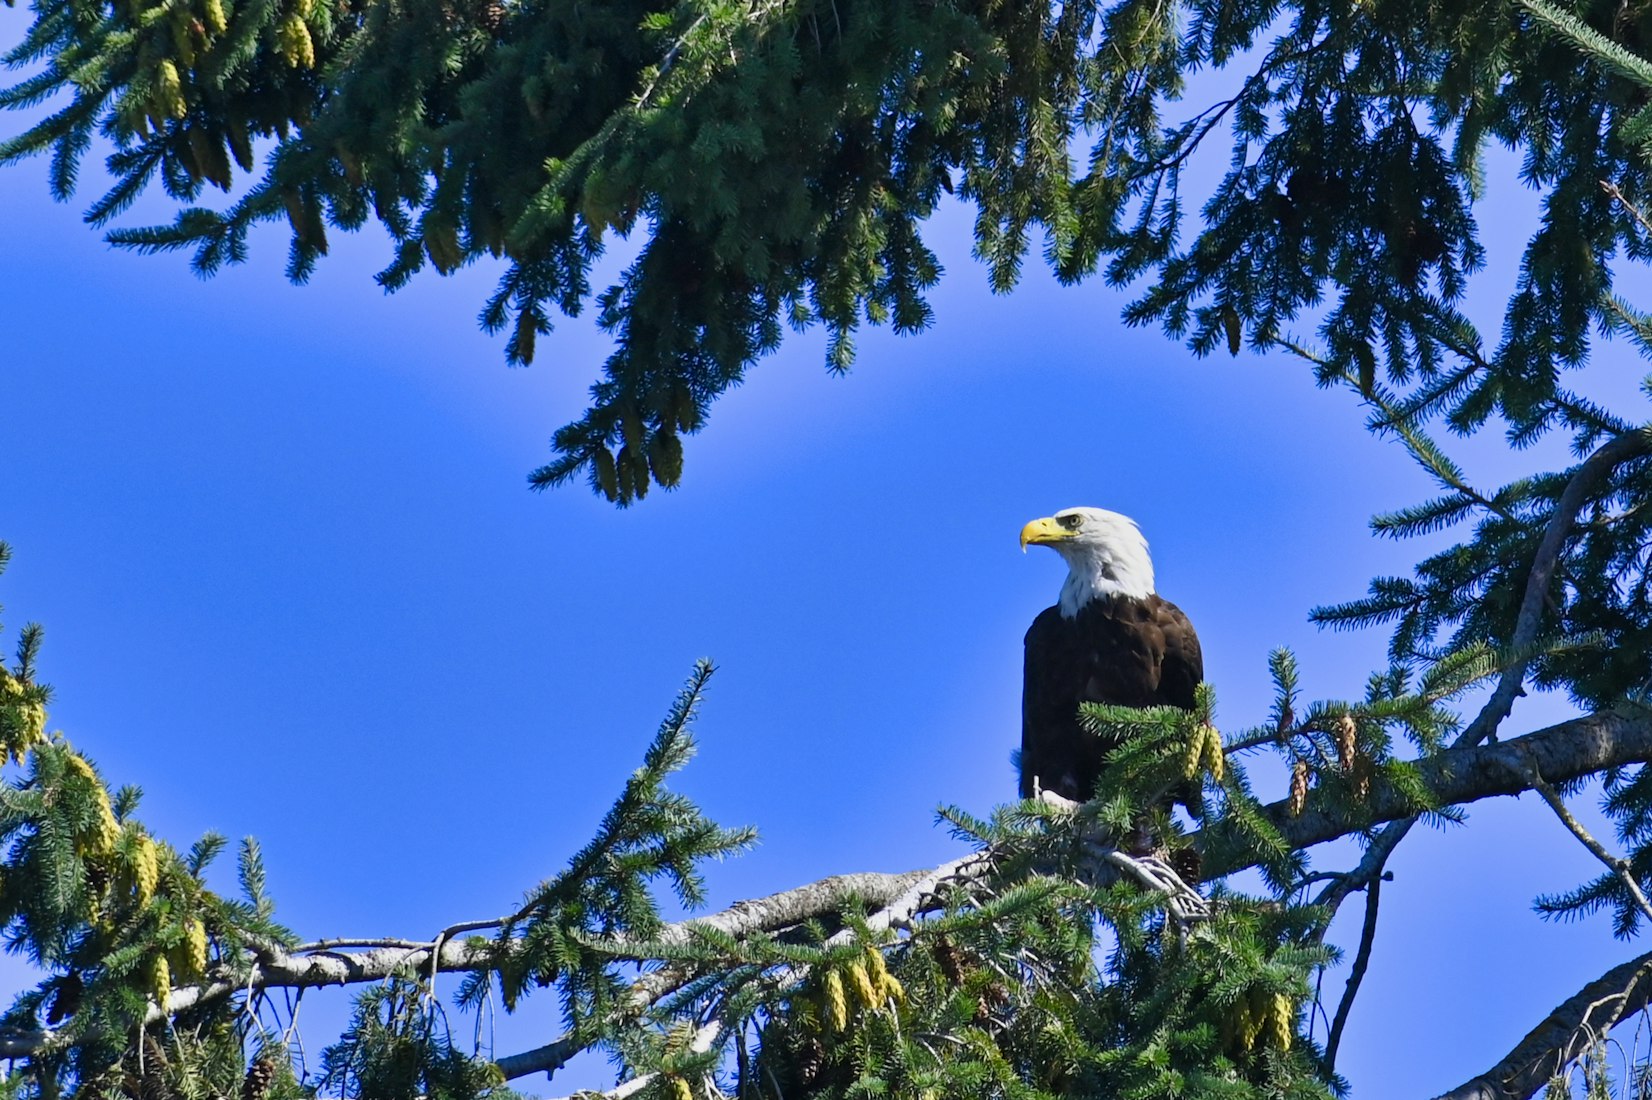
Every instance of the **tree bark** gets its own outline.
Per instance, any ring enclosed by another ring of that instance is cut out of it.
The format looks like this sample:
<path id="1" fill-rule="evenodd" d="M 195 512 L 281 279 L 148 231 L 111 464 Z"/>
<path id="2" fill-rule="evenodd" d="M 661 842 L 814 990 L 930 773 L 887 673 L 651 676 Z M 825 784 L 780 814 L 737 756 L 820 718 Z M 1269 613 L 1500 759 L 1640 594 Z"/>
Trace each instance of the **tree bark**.
<path id="1" fill-rule="evenodd" d="M 1604 1035 L 1615 1023 L 1645 1008 L 1652 999 L 1652 951 L 1614 968 L 1588 984 L 1556 1008 L 1493 1067 L 1440 1096 L 1436 1100 L 1525 1100 L 1543 1088 L 1550 1079 L 1586 1050 L 1593 1040 Z"/>

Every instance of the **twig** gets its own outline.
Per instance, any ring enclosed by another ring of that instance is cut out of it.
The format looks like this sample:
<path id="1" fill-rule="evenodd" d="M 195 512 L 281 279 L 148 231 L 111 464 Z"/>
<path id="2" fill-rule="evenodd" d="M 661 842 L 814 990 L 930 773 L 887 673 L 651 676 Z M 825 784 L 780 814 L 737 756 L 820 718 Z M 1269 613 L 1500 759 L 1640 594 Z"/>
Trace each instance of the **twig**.
<path id="1" fill-rule="evenodd" d="M 1610 767 L 1652 761 L 1652 709 L 1625 708 L 1572 719 L 1500 744 L 1449 749 L 1417 762 L 1418 777 L 1442 804 L 1459 804 L 1529 790 L 1522 771 L 1530 764 L 1550 782 L 1561 783 Z M 973 853 L 936 868 L 897 874 L 875 873 L 835 876 L 756 900 L 741 902 L 715 914 L 669 925 L 646 944 L 620 938 L 587 941 L 615 961 L 648 962 L 661 943 L 687 942 L 699 925 L 737 937 L 793 926 L 811 917 L 837 913 L 849 899 L 859 899 L 871 913 L 866 922 L 876 930 L 904 927 L 949 883 L 981 883 L 990 865 L 981 853 Z M 496 946 L 446 940 L 432 958 L 398 941 L 360 951 L 293 953 L 262 941 L 239 960 L 243 973 L 220 967 L 210 981 L 172 990 L 168 1014 L 152 1005 L 148 1023 L 245 991 L 352 984 L 379 980 L 408 968 L 421 969 L 434 964 L 438 972 L 483 971 L 500 965 Z M 1412 807 L 1404 793 L 1378 781 L 1356 819 L 1319 804 L 1293 817 L 1285 799 L 1261 809 L 1291 848 L 1300 849 L 1397 819 Z M 588 1043 L 569 1034 L 543 1047 L 496 1060 L 508 1078 L 556 1070 Z M 0 1028 L 0 1057 L 28 1058 L 68 1043 L 59 1030 Z M 1207 880 L 1229 875 L 1250 865 L 1236 848 L 1208 830 L 1196 838 L 1206 852 L 1204 876 Z M 643 974 L 632 987 L 631 1005 L 644 1007 L 694 977 L 690 970 L 669 967 Z M 1135 874 L 1144 865 L 1158 882 L 1164 872 L 1132 855 L 1133 865 L 1116 869 Z M 1367 862 L 1380 855 L 1378 839 L 1367 854 Z"/>
<path id="2" fill-rule="evenodd" d="M 1614 183 L 1603 180 L 1598 182 L 1602 191 L 1623 207 L 1640 226 L 1644 232 L 1652 236 L 1652 225 L 1641 210 L 1628 200 Z"/>
<path id="3" fill-rule="evenodd" d="M 1367 898 L 1360 940 L 1345 988 L 1331 1023 L 1325 1050 L 1325 1065 L 1328 1070 L 1334 1067 L 1339 1046 L 1353 1002 L 1358 993 L 1370 961 L 1376 928 L 1382 877 L 1371 879 L 1366 888 Z"/>
<path id="4" fill-rule="evenodd" d="M 609 1090 L 600 1092 L 588 1091 L 577 1093 L 559 1100 L 626 1100 L 647 1088 L 661 1075 L 657 1072 L 649 1072 L 632 1078 Z M 721 1022 L 714 1020 L 698 1029 L 687 1048 L 693 1053 L 702 1054 L 710 1050 L 721 1031 Z"/>
<path id="5" fill-rule="evenodd" d="M 1179 926 L 1184 926 L 1209 917 L 1209 902 L 1165 861 L 1151 854 L 1130 854 L 1111 846 L 1098 843 L 1087 843 L 1086 854 L 1101 863 L 1127 875 L 1149 890 L 1163 893 L 1166 897 L 1166 909 Z M 1039 801 L 1070 812 L 1077 810 L 1080 804 L 1051 791 L 1038 791 L 1036 796 Z"/>
<path id="6" fill-rule="evenodd" d="M 1166 897 L 1166 909 L 1180 926 L 1206 919 L 1210 916 L 1209 902 L 1194 887 L 1190 885 L 1172 868 L 1159 857 L 1131 855 L 1115 849 L 1111 849 L 1101 854 L 1101 858 L 1108 864 L 1125 872 L 1149 889 L 1164 893 Z"/>
<path id="7" fill-rule="evenodd" d="M 1544 780 L 1536 765 L 1532 764 L 1525 769 L 1524 778 L 1549 806 L 1560 820 L 1587 850 L 1623 882 L 1642 914 L 1652 921 L 1652 906 L 1636 880 L 1628 860 L 1614 855 L 1595 839 L 1571 812 L 1557 792 Z"/>

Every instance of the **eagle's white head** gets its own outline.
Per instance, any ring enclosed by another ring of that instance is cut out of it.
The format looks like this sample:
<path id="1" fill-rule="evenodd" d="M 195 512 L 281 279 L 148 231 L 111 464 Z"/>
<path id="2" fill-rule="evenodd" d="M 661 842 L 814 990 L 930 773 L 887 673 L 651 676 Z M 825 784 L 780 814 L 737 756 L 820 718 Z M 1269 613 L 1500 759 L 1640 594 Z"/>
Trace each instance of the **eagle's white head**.
<path id="1" fill-rule="evenodd" d="M 1029 523 L 1021 531 L 1020 540 L 1023 551 L 1029 544 L 1046 545 L 1060 553 L 1071 570 L 1062 587 L 1058 603 L 1062 617 L 1073 618 L 1087 602 L 1098 597 L 1120 597 L 1143 599 L 1154 593 L 1154 573 L 1146 542 L 1135 522 L 1124 515 L 1102 509 L 1081 507 L 1067 509 Z"/>

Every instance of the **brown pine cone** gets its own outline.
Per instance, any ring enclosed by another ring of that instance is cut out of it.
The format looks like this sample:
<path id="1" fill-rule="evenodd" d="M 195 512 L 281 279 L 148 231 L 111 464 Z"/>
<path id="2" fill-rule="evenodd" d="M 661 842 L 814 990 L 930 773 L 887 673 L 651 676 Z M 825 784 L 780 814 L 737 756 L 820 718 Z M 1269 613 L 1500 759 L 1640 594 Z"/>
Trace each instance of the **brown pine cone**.
<path id="1" fill-rule="evenodd" d="M 274 1059 L 267 1056 L 261 1056 L 250 1065 L 244 1078 L 241 1092 L 242 1100 L 262 1100 L 268 1092 L 277 1067 Z"/>

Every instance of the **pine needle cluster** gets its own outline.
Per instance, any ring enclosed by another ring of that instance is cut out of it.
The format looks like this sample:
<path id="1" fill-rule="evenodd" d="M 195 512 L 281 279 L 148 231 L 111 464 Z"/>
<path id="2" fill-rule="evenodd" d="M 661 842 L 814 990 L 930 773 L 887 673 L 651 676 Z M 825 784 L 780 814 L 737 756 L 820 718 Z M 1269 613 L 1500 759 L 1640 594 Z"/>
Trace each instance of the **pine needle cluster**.
<path id="1" fill-rule="evenodd" d="M 284 221 L 291 231 L 290 277 L 302 282 L 327 250 L 329 233 L 378 222 L 392 239 L 384 287 L 487 259 L 504 269 L 479 318 L 515 363 L 529 363 L 555 318 L 592 306 L 616 342 L 585 414 L 556 433 L 553 460 L 530 477 L 541 488 L 579 477 L 622 504 L 681 478 L 684 437 L 700 430 L 710 405 L 792 329 L 825 326 L 831 370 L 848 370 L 862 325 L 925 329 L 940 268 L 921 227 L 948 195 L 975 206 L 975 247 L 996 290 L 1013 288 L 1036 247 L 1061 279 L 1142 284 L 1126 320 L 1160 325 L 1199 353 L 1288 345 L 1291 324 L 1314 318 L 1325 344 L 1318 377 L 1374 395 L 1383 382 L 1465 431 L 1502 417 L 1522 440 L 1556 427 L 1595 433 L 1609 420 L 1563 384 L 1588 359 L 1592 328 L 1636 328 L 1611 295 L 1613 258 L 1652 252 L 1642 209 L 1651 193 L 1645 84 L 1652 9 L 1593 0 L 1573 5 L 1379 2 L 1302 4 L 1075 0 L 1061 5 L 854 0 L 632 1 L 595 7 L 570 0 L 34 0 L 35 23 L 6 59 L 32 70 L 0 102 L 45 115 L 0 146 L 0 162 L 48 153 L 54 193 L 70 194 L 96 141 L 107 141 L 109 188 L 87 211 L 93 225 L 110 224 L 154 181 L 182 207 L 172 225 L 115 229 L 112 241 L 145 252 L 190 249 L 203 275 L 246 258 L 252 225 Z M 1545 205 L 1493 347 L 1457 308 L 1484 256 L 1475 215 L 1490 141 L 1520 149 Z M 1228 144 L 1231 164 L 1209 195 L 1184 193 L 1184 167 L 1216 142 Z M 641 236 L 641 252 L 607 288 L 590 281 L 608 234 Z M 1186 108 L 1192 73 L 1235 68 L 1237 92 Z"/>

